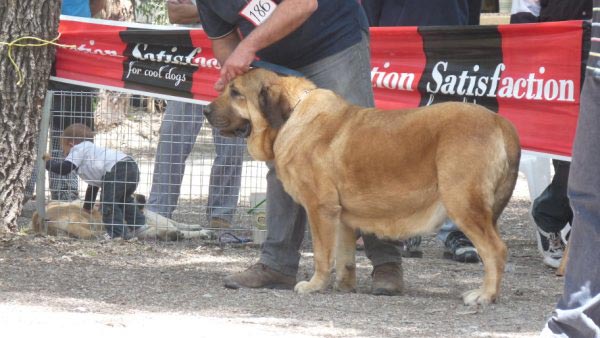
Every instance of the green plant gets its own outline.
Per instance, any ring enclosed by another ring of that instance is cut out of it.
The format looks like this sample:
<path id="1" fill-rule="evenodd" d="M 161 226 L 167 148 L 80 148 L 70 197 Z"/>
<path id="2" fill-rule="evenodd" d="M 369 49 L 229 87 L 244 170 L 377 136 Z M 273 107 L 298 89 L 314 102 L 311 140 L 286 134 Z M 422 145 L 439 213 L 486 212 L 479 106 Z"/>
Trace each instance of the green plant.
<path id="1" fill-rule="evenodd" d="M 137 20 L 135 21 L 142 23 L 165 25 L 169 23 L 168 18 L 167 12 L 164 0 L 137 0 L 136 3 L 135 12 Z"/>

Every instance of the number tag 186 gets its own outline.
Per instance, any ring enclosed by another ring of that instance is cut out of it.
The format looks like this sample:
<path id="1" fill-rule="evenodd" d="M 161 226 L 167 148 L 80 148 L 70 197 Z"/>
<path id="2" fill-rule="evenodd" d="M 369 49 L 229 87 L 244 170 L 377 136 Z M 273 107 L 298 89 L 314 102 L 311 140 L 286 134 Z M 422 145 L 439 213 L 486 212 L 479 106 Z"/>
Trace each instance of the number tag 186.
<path id="1" fill-rule="evenodd" d="M 277 4 L 271 0 L 252 0 L 241 10 L 240 14 L 251 22 L 256 26 L 260 25 L 263 22 L 269 17 L 276 8 Z"/>

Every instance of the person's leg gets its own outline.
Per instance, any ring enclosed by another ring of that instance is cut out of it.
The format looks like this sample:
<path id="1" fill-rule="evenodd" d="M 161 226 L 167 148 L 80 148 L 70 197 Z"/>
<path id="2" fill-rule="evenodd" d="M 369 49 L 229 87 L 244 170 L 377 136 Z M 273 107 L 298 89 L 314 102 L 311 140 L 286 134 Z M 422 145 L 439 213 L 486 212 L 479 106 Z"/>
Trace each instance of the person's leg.
<path id="1" fill-rule="evenodd" d="M 543 192 L 533 201 L 532 208 L 532 216 L 537 227 L 536 236 L 539 250 L 542 255 L 544 264 L 556 268 L 559 266 L 565 250 L 565 243 L 561 236 L 561 232 L 567 223 L 571 223 L 573 215 L 567 194 L 567 190 L 570 162 L 557 160 L 553 160 L 554 172 L 555 172 L 551 182 Z"/>
<path id="2" fill-rule="evenodd" d="M 115 173 L 114 169 L 104 175 L 101 190 L 101 202 L 100 206 L 102 214 L 102 220 L 106 231 L 111 238 L 119 237 L 123 237 L 126 231 L 123 218 L 122 202 L 124 198 L 124 187 L 116 181 Z"/>
<path id="3" fill-rule="evenodd" d="M 600 270 L 598 266 L 600 259 L 600 179 L 596 171 L 600 166 L 600 153 L 597 149 L 600 145 L 600 116 L 597 111 L 600 106 L 600 62 L 591 62 L 598 59 L 591 56 L 589 65 L 594 67 L 587 72 L 581 99 L 581 107 L 575 139 L 570 171 L 568 192 L 573 212 L 573 220 L 570 241 L 569 258 L 566 271 L 563 295 L 557 305 L 556 310 L 543 332 L 543 336 L 562 335 L 572 337 L 589 337 L 600 336 Z M 595 1 L 595 6 L 600 5 L 600 1 Z"/>
<path id="4" fill-rule="evenodd" d="M 234 289 L 241 288 L 281 288 L 290 289 L 294 287 L 300 258 L 299 249 L 303 239 L 306 226 L 306 214 L 303 208 L 294 202 L 290 196 L 285 192 L 281 183 L 277 177 L 272 163 L 266 162 L 269 169 L 267 176 L 267 208 L 266 213 L 267 237 L 262 247 L 261 256 L 258 263 L 253 265 L 245 271 L 227 276 L 224 280 L 225 287 Z"/>
<path id="5" fill-rule="evenodd" d="M 169 101 L 159 130 L 159 141 L 156 152 L 152 186 L 146 207 L 150 210 L 170 218 L 178 203 L 181 185 L 185 169 L 185 162 L 193 147 L 203 122 L 202 106 L 176 101 Z"/>
<path id="6" fill-rule="evenodd" d="M 537 226 L 543 231 L 547 233 L 559 233 L 567 224 L 571 222 L 573 215 L 567 193 L 567 187 L 569 174 L 570 162 L 558 160 L 552 160 L 555 173 L 551 182 L 541 195 L 534 200 L 532 208 L 532 215 Z"/>
<path id="7" fill-rule="evenodd" d="M 207 211 L 207 215 L 210 225 L 216 227 L 226 227 L 231 224 L 236 211 L 241 183 L 241 177 L 243 165 L 243 158 L 246 146 L 244 138 L 233 138 L 219 136 L 217 130 L 213 128 L 213 137 L 216 155 L 211 170 Z"/>
<path id="8" fill-rule="evenodd" d="M 127 224 L 123 238 L 128 239 L 134 237 L 139 233 L 147 228 L 145 216 L 141 211 L 138 204 L 133 195 L 137 187 L 139 180 L 139 169 L 136 162 L 132 160 L 126 160 L 128 161 L 119 162 L 115 175 L 116 181 L 123 185 L 124 191 L 123 202 L 122 206 L 124 222 Z"/>
<path id="9" fill-rule="evenodd" d="M 124 221 L 131 227 L 137 228 L 146 226 L 145 218 L 138 205 L 133 195 L 138 186 L 139 178 L 139 168 L 136 162 L 132 160 L 129 160 L 120 165 L 116 173 L 116 180 L 121 182 L 124 187 L 124 203 L 123 207 L 124 213 Z"/>

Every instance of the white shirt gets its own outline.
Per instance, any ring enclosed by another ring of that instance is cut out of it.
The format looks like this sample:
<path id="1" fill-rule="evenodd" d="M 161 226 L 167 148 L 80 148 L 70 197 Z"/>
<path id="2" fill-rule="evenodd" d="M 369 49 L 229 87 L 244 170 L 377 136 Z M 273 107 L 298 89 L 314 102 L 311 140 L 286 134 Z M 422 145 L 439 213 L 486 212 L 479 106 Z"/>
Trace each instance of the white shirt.
<path id="1" fill-rule="evenodd" d="M 101 186 L 102 182 L 102 177 L 119 161 L 128 156 L 128 155 L 118 151 L 97 146 L 93 143 L 89 141 L 85 141 L 74 146 L 65 159 L 77 166 L 77 174 L 87 183 L 96 186 Z"/>

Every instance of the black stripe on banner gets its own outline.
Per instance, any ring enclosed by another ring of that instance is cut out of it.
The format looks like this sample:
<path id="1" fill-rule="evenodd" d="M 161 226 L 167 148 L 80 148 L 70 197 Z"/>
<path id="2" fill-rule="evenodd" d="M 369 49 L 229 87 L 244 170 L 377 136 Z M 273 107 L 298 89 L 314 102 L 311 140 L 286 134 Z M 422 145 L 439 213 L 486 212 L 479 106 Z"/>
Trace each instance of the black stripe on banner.
<path id="1" fill-rule="evenodd" d="M 487 89 L 486 79 L 490 79 L 496 71 L 498 65 L 503 62 L 501 36 L 496 26 L 462 26 L 458 27 L 419 27 L 418 31 L 422 37 L 426 61 L 424 73 L 419 83 L 419 90 L 422 94 L 420 105 L 428 105 L 448 101 L 459 101 L 472 102 L 483 105 L 494 111 L 498 111 L 498 103 L 495 97 L 486 97 Z"/>
<path id="2" fill-rule="evenodd" d="M 199 50 L 192 43 L 189 30 L 151 30 L 136 28 L 129 28 L 120 33 L 121 40 L 128 44 L 123 54 L 128 58 L 123 64 L 123 79 L 126 88 L 141 90 L 149 87 L 152 92 L 191 98 L 192 80 L 193 73 L 198 70 L 198 66 L 192 66 L 194 58 Z"/>

